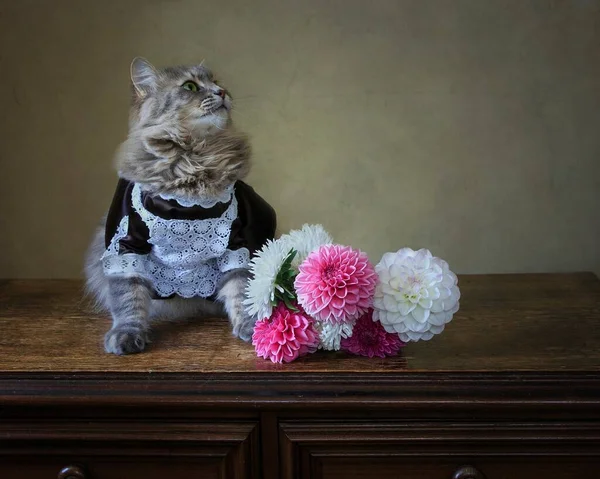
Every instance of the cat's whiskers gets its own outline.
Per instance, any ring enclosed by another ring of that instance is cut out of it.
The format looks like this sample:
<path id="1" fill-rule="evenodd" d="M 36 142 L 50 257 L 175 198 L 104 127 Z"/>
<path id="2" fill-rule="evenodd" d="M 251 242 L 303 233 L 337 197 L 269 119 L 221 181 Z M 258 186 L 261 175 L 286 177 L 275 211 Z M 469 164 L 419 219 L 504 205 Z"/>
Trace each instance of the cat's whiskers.
<path id="1" fill-rule="evenodd" d="M 261 99 L 259 97 L 253 98 L 245 98 L 247 99 L 241 98 L 237 98 L 237 96 L 235 100 L 232 100 L 232 103 L 246 103 Z"/>
<path id="2" fill-rule="evenodd" d="M 227 129 L 225 128 L 223 128 L 218 125 L 214 122 L 210 120 L 209 121 L 211 124 L 212 125 L 219 130 L 224 131 Z"/>
<path id="3" fill-rule="evenodd" d="M 238 109 L 234 109 L 233 107 L 230 109 L 231 113 L 236 113 L 234 114 L 239 115 L 246 116 L 246 112 L 240 112 L 242 111 Z"/>

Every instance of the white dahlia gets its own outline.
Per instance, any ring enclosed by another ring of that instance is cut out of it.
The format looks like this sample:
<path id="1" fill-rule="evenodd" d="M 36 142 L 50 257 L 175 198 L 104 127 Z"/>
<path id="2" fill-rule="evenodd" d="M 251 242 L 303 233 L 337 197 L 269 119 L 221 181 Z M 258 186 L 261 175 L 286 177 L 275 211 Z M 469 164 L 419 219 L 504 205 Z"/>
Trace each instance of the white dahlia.
<path id="1" fill-rule="evenodd" d="M 333 244 L 333 239 L 327 232 L 322 225 L 318 224 L 314 225 L 304 224 L 300 230 L 291 230 L 288 235 L 283 235 L 289 243 L 291 247 L 295 249 L 297 253 L 291 265 L 297 270 L 299 265 L 307 258 L 310 253 L 316 250 L 321 246 L 327 244 Z"/>
<path id="2" fill-rule="evenodd" d="M 270 317 L 272 313 L 273 308 L 272 304 L 275 298 L 275 281 L 283 263 L 289 254 L 292 247 L 289 244 L 288 237 L 282 237 L 276 240 L 269 240 L 255 256 L 250 261 L 249 266 L 252 276 L 248 283 L 246 290 L 246 298 L 243 303 L 248 314 L 260 320 Z"/>
<path id="3" fill-rule="evenodd" d="M 346 339 L 352 336 L 353 328 L 356 321 L 351 321 L 339 323 L 329 323 L 331 322 L 324 323 L 319 321 L 315 323 L 316 329 L 318 330 L 320 342 L 318 348 L 330 351 L 339 351 L 341 347 L 341 340 Z"/>
<path id="4" fill-rule="evenodd" d="M 379 278 L 375 293 L 373 319 L 380 322 L 388 332 L 397 332 L 402 342 L 428 340 L 443 331 L 446 323 L 450 322 L 454 314 L 459 308 L 460 291 L 457 285 L 458 281 L 456 275 L 450 270 L 447 262 L 434 256 L 426 248 L 415 251 L 409 248 L 404 248 L 395 253 L 385 253 L 375 268 Z"/>

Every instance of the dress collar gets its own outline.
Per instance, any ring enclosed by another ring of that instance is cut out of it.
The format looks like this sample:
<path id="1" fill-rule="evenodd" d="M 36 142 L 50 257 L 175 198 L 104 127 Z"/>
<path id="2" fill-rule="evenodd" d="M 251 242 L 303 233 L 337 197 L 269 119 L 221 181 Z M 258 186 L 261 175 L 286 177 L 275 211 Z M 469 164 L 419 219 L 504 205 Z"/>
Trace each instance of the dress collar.
<path id="1" fill-rule="evenodd" d="M 191 198 L 168 194 L 158 194 L 162 199 L 169 200 L 173 200 L 183 207 L 187 207 L 200 206 L 204 208 L 210 208 L 214 206 L 218 203 L 226 203 L 230 201 L 234 190 L 234 185 L 232 184 L 226 188 L 217 196 L 200 196 Z"/>

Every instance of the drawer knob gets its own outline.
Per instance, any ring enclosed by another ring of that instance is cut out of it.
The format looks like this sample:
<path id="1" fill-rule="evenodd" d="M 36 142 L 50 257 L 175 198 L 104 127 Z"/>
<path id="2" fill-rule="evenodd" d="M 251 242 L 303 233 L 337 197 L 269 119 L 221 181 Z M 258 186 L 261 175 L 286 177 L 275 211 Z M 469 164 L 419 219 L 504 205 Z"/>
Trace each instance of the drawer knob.
<path id="1" fill-rule="evenodd" d="M 79 466 L 73 465 L 69 465 L 61 470 L 58 474 L 57 479 L 87 479 L 84 469 Z"/>
<path id="2" fill-rule="evenodd" d="M 467 466 L 463 466 L 456 470 L 456 472 L 452 475 L 452 479 L 486 479 L 486 476 L 473 466 Z"/>

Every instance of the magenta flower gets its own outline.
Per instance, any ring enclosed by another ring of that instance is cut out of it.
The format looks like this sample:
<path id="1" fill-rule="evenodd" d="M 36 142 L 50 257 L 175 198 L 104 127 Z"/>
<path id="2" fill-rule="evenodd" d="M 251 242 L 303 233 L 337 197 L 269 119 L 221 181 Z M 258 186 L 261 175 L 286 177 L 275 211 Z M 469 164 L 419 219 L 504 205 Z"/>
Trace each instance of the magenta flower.
<path id="1" fill-rule="evenodd" d="M 319 337 L 314 327 L 312 319 L 308 317 L 302 311 L 296 312 L 290 310 L 281 302 L 273 311 L 271 317 L 257 322 L 255 326 L 252 341 L 258 356 L 270 360 L 275 363 L 290 362 L 303 355 L 317 351 L 319 341 Z"/>
<path id="2" fill-rule="evenodd" d="M 341 344 L 341 349 L 356 355 L 366 356 L 372 358 L 376 356 L 383 358 L 387 356 L 392 356 L 397 354 L 401 347 L 406 346 L 399 338 L 398 334 L 386 332 L 380 322 L 374 322 L 372 318 L 372 310 L 370 310 L 357 320 L 351 337 L 342 339 Z"/>
<path id="3" fill-rule="evenodd" d="M 295 285 L 299 303 L 309 315 L 320 321 L 336 323 L 353 320 L 365 313 L 372 305 L 377 278 L 374 268 L 370 263 L 365 253 L 358 251 L 346 246 L 336 245 L 323 245 L 317 250 L 311 253 L 299 267 L 299 273 L 296 278 Z"/>

